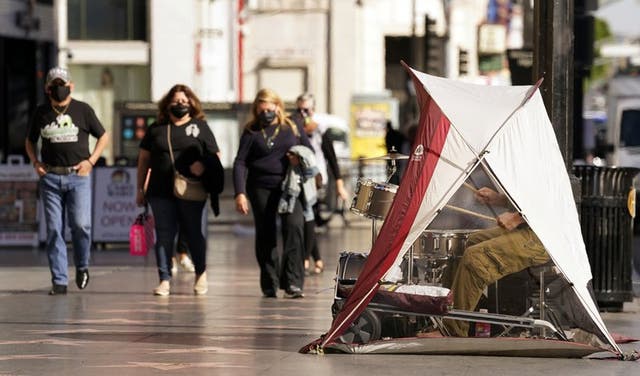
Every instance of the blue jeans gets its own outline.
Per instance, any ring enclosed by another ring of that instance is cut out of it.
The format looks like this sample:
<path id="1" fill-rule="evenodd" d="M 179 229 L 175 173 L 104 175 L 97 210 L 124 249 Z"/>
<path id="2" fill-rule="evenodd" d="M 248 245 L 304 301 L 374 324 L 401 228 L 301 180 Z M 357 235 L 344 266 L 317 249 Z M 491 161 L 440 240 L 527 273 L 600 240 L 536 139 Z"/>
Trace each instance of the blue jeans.
<path id="1" fill-rule="evenodd" d="M 57 285 L 68 285 L 68 269 L 67 250 L 64 234 L 65 228 L 65 210 L 72 238 L 74 263 L 77 270 L 87 270 L 89 265 L 90 251 L 92 239 L 91 234 L 92 216 L 91 176 L 80 176 L 76 174 L 62 175 L 47 173 L 40 180 L 40 193 L 43 204 L 47 231 L 46 248 L 53 283 Z"/>
<path id="2" fill-rule="evenodd" d="M 170 280 L 171 276 L 172 257 L 178 228 L 182 229 L 182 233 L 190 251 L 197 275 L 202 274 L 206 269 L 206 243 L 202 223 L 202 216 L 206 201 L 191 201 L 160 197 L 147 197 L 151 206 L 155 222 L 156 239 L 155 250 L 159 277 L 161 281 Z"/>

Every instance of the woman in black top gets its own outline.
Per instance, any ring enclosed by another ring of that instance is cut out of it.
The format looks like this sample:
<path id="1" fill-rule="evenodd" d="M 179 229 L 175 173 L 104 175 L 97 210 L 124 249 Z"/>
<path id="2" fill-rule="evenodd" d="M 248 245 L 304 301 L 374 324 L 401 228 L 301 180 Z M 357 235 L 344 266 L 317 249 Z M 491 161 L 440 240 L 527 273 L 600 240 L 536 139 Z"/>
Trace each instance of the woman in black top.
<path id="1" fill-rule="evenodd" d="M 282 100 L 273 90 L 263 89 L 257 93 L 251 109 L 251 118 L 247 124 L 241 137 L 233 171 L 237 211 L 245 215 L 249 213 L 248 202 L 251 202 L 256 233 L 255 242 L 255 251 L 260 270 L 260 284 L 264 296 L 274 298 L 279 287 L 284 290 L 287 296 L 293 298 L 303 298 L 302 290 L 304 279 L 303 255 L 304 251 L 304 220 L 300 198 L 297 202 L 292 213 L 280 213 L 282 229 L 283 245 L 282 264 L 280 268 L 277 246 L 276 216 L 278 212 L 278 204 L 282 195 L 282 185 L 288 166 L 287 152 L 292 146 L 300 144 L 311 147 L 307 138 L 286 115 Z"/>
<path id="2" fill-rule="evenodd" d="M 194 262 L 196 275 L 194 290 L 195 295 L 202 295 L 207 292 L 206 269 L 206 244 L 202 223 L 202 218 L 206 200 L 198 201 L 185 200 L 176 198 L 173 192 L 174 168 L 183 175 L 189 178 L 198 180 L 205 172 L 205 165 L 202 161 L 212 154 L 218 153 L 219 149 L 214 136 L 207 123 L 199 100 L 189 87 L 182 85 L 175 85 L 160 101 L 157 121 L 148 128 L 140 145 L 137 174 L 138 188 L 136 200 L 138 205 L 144 205 L 148 199 L 154 214 L 156 235 L 156 243 L 155 247 L 160 283 L 153 291 L 154 295 L 165 296 L 170 294 L 171 262 L 176 234 L 179 228 L 184 234 Z M 150 169 L 149 183 L 145 194 L 143 184 Z M 169 136 L 174 157 L 172 162 L 169 146 Z"/>

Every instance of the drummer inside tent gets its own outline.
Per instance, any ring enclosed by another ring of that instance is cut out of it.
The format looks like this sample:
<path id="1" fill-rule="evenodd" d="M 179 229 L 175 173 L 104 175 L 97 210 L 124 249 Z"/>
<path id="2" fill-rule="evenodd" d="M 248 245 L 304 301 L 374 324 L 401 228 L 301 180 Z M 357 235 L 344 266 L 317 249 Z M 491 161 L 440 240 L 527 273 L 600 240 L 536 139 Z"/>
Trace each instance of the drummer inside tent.
<path id="1" fill-rule="evenodd" d="M 530 267 L 547 263 L 550 258 L 543 245 L 535 234 L 518 212 L 514 211 L 505 211 L 495 217 L 497 226 L 472 233 L 468 237 L 465 250 L 457 266 L 451 287 L 455 309 L 474 311 L 485 289 L 490 285 L 502 278 Z M 508 207 L 509 203 L 505 195 L 487 187 L 477 189 L 472 185 L 465 183 L 464 187 L 474 191 L 474 196 L 478 201 L 487 205 L 493 211 L 495 206 Z M 445 320 L 447 330 L 453 335 L 463 337 L 467 336 L 469 331 L 469 323 L 465 321 Z"/>
<path id="2" fill-rule="evenodd" d="M 571 338 L 584 338 L 585 343 L 598 342 L 597 328 L 584 320 L 587 313 L 578 302 L 569 282 L 559 269 L 554 266 L 541 242 L 521 216 L 518 209 L 503 191 L 489 169 L 482 165 L 470 173 L 460 169 L 466 180 L 456 190 L 445 195 L 446 202 L 413 243 L 380 280 L 378 290 L 364 311 L 339 339 L 344 343 L 364 344 L 383 338 L 431 337 L 456 336 L 537 338 L 567 341 Z M 368 258 L 367 253 L 344 251 L 340 253 L 332 310 L 334 318 L 343 308 Z M 393 200 L 397 190 L 362 177 L 359 181 L 359 194 L 354 200 L 351 211 L 372 219 L 375 228 L 376 217 L 384 219 L 387 213 L 380 203 Z M 378 191 L 381 198 L 372 205 L 370 198 Z"/>

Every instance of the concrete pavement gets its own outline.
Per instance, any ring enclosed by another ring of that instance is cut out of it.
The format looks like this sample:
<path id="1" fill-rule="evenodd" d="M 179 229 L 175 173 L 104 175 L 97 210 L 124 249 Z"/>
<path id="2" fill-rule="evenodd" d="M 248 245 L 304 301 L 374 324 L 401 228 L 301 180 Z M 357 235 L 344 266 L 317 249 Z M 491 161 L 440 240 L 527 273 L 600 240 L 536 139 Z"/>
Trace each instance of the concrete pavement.
<path id="1" fill-rule="evenodd" d="M 364 251 L 371 242 L 369 221 L 356 218 L 347 226 L 338 219 L 327 233 L 319 235 L 320 244 L 327 266 L 323 274 L 306 278 L 305 299 L 282 299 L 263 299 L 258 284 L 258 269 L 253 254 L 253 238 L 250 224 L 246 220 L 236 224 L 223 220 L 213 220 L 209 227 L 208 268 L 209 293 L 198 298 L 192 294 L 193 277 L 191 273 L 179 272 L 173 283 L 171 297 L 153 297 L 151 291 L 157 283 L 154 257 L 132 257 L 122 245 L 93 252 L 90 281 L 88 289 L 81 291 L 71 284 L 67 296 L 47 296 L 50 278 L 44 251 L 29 249 L 2 249 L 0 261 L 0 375 L 201 375 L 467 375 L 629 375 L 640 374 L 640 363 L 610 360 L 510 358 L 472 356 L 377 355 L 301 355 L 297 350 L 326 331 L 331 323 L 330 307 L 333 300 L 333 278 L 339 252 L 343 250 Z M 623 313 L 605 313 L 604 318 L 611 331 L 640 339 L 640 300 L 633 302 L 626 304 Z M 626 352 L 640 347 L 640 343 L 622 345 Z"/>

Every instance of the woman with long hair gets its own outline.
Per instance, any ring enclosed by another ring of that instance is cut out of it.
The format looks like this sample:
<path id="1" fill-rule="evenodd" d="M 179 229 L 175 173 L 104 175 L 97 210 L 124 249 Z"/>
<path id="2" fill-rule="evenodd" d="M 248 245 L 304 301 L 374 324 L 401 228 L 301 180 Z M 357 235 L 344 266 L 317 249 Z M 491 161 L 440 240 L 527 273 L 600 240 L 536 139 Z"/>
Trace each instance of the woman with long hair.
<path id="1" fill-rule="evenodd" d="M 285 111 L 283 102 L 275 91 L 268 89 L 262 89 L 257 94 L 251 108 L 250 119 L 247 123 L 241 137 L 233 170 L 236 210 L 246 216 L 249 212 L 249 201 L 253 212 L 255 231 L 255 253 L 260 269 L 260 284 L 264 297 L 275 298 L 278 288 L 285 290 L 286 297 L 303 298 L 304 268 L 303 264 L 304 250 L 304 223 L 302 197 L 297 199 L 290 212 L 278 210 L 278 205 L 283 195 L 283 183 L 289 164 L 287 153 L 292 146 L 301 144 L 311 148 L 308 139 L 288 117 Z M 279 214 L 281 219 L 283 244 L 282 261 L 281 266 L 277 248 L 276 218 Z"/>
<path id="2" fill-rule="evenodd" d="M 206 197 L 201 200 L 188 200 L 179 198 L 174 195 L 174 170 L 191 180 L 201 180 L 206 168 L 205 159 L 219 151 L 216 140 L 206 121 L 200 101 L 187 85 L 174 85 L 159 102 L 157 121 L 149 126 L 140 145 L 137 174 L 138 188 L 136 203 L 141 206 L 148 202 L 151 206 L 155 221 L 156 239 L 155 251 L 160 283 L 153 291 L 154 295 L 165 296 L 170 295 L 170 286 L 173 252 L 176 235 L 180 229 L 190 250 L 195 268 L 194 294 L 205 295 L 208 289 L 206 275 L 206 241 L 201 219 L 205 208 Z M 143 185 L 149 172 L 150 173 L 148 186 L 145 190 Z"/>

